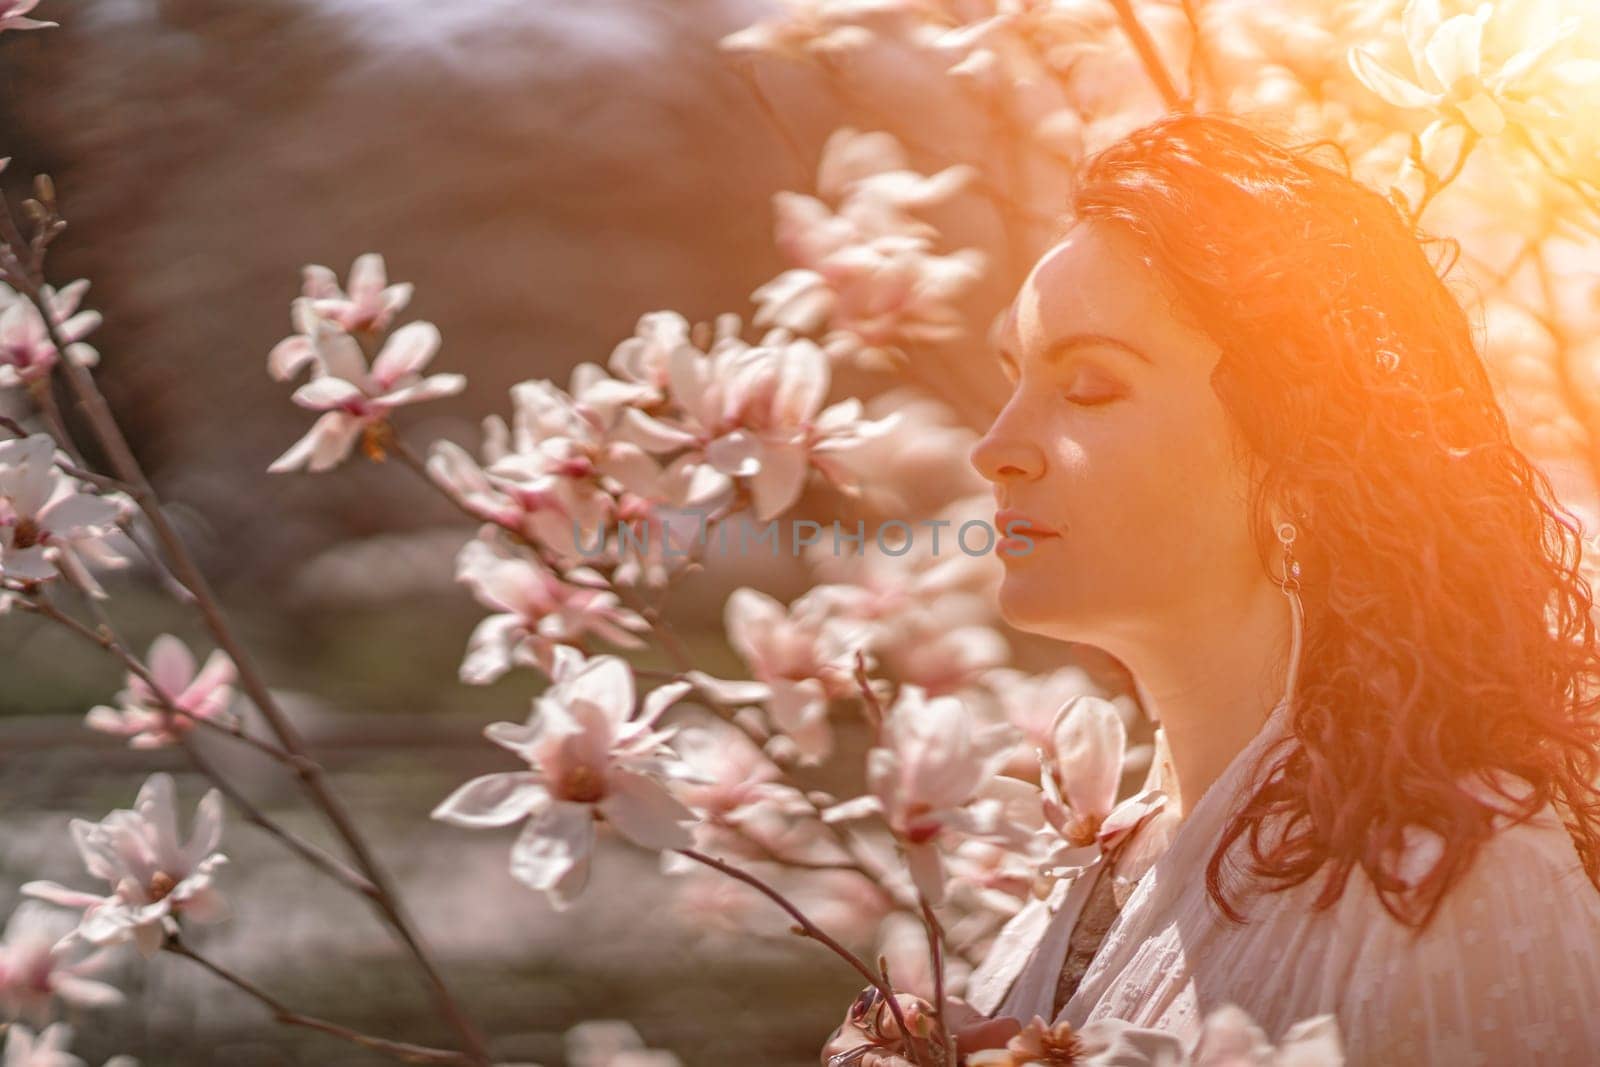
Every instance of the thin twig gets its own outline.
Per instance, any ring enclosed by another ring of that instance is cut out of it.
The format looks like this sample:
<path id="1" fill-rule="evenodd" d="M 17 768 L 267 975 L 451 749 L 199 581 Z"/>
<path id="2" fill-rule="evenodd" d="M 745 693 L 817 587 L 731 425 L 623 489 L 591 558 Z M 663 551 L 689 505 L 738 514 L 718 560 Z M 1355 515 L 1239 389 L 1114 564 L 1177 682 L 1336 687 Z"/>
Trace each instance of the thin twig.
<path id="1" fill-rule="evenodd" d="M 249 744 L 275 759 L 292 767 L 297 761 L 287 753 L 225 724 L 199 716 L 181 707 L 159 686 L 147 667 L 129 652 L 107 625 L 96 633 L 40 597 L 29 597 L 18 602 L 24 610 L 43 615 L 77 635 L 100 646 L 122 662 L 150 689 L 169 718 L 178 718 L 215 729 Z M 376 892 L 370 881 L 339 860 L 284 828 L 267 816 L 241 793 L 202 756 L 186 733 L 176 730 L 170 721 L 165 725 L 197 768 L 233 802 L 245 819 L 281 841 L 292 850 L 354 892 L 370 897 Z"/>
<path id="2" fill-rule="evenodd" d="M 1123 30 L 1133 46 L 1146 72 L 1162 97 L 1168 110 L 1182 110 L 1185 104 L 1152 39 L 1133 10 L 1131 0 L 1109 0 L 1117 15 Z"/>
<path id="3" fill-rule="evenodd" d="M 914 1061 L 921 1066 L 924 1062 L 907 1026 L 901 1009 L 885 974 L 875 972 L 857 956 L 817 926 L 779 891 L 758 877 L 721 860 L 691 848 L 674 850 L 691 859 L 752 886 L 784 909 L 796 922 L 795 933 L 818 941 L 852 966 L 884 997 L 895 1020 L 914 1054 Z"/>
<path id="4" fill-rule="evenodd" d="M 58 362 L 78 406 L 117 477 L 131 486 L 178 578 L 194 594 L 194 604 L 217 644 L 233 659 L 241 688 L 250 697 L 285 751 L 304 758 L 294 765 L 301 783 L 343 842 L 357 866 L 378 891 L 369 898 L 399 937 L 426 978 L 440 1012 L 456 1032 L 473 1063 L 490 1063 L 484 1040 L 456 1000 L 406 914 L 395 887 L 326 780 L 321 767 L 308 757 L 308 749 L 294 724 L 277 703 L 248 652 L 235 637 L 206 578 L 183 541 L 160 507 L 160 502 L 88 369 L 65 357 L 67 345 L 41 292 L 42 276 L 37 270 L 13 274 L 13 285 L 37 310 L 52 344 L 64 357 Z M 0 197 L 0 225 L 8 242 L 17 231 L 8 206 Z"/>
<path id="5" fill-rule="evenodd" d="M 193 961 L 216 977 L 256 1000 L 268 1009 L 279 1023 L 307 1028 L 342 1039 L 370 1050 L 384 1053 L 410 1063 L 473 1065 L 479 1061 L 461 1053 L 375 1037 L 331 1022 L 296 1012 L 246 979 L 224 968 L 189 948 L 177 935 L 172 934 L 163 946 L 165 950 Z"/>

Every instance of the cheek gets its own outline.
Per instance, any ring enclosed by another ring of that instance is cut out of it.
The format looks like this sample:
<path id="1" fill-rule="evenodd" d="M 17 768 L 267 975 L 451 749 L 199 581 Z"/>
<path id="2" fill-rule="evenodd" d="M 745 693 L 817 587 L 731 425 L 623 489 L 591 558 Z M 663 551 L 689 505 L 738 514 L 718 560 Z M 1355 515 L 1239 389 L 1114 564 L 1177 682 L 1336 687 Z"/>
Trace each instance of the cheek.
<path id="1" fill-rule="evenodd" d="M 1246 529 L 1244 487 L 1228 444 L 1221 408 L 1168 406 L 1126 411 L 1127 417 L 1077 427 L 1057 458 L 1071 482 L 1063 490 L 1073 540 L 1082 560 L 1107 581 L 1124 583 L 1130 590 L 1204 581 L 1208 575 L 1235 573 L 1241 558 L 1253 559 Z"/>

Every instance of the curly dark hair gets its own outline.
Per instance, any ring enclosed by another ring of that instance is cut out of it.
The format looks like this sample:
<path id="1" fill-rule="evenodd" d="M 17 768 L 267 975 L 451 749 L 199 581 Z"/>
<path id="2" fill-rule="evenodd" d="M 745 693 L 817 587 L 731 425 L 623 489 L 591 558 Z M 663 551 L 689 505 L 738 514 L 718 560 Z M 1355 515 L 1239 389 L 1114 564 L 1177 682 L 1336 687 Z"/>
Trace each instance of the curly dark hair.
<path id="1" fill-rule="evenodd" d="M 1333 865 L 1315 906 L 1336 902 L 1358 864 L 1396 919 L 1422 929 L 1495 827 L 1495 809 L 1463 786 L 1477 776 L 1519 823 L 1553 802 L 1562 814 L 1590 880 L 1600 887 L 1600 698 L 1593 683 L 1599 665 L 1591 589 L 1578 568 L 1583 543 L 1576 517 L 1561 505 L 1548 479 L 1513 442 L 1463 309 L 1427 252 L 1436 245 L 1382 196 L 1313 157 L 1313 147 L 1282 147 L 1231 116 L 1181 114 L 1140 129 L 1089 159 L 1073 194 L 1073 216 L 1111 221 L 1133 233 L 1191 314 L 1223 352 L 1210 380 L 1258 468 L 1250 505 L 1263 562 L 1280 551 L 1269 516 L 1272 506 L 1296 518 L 1306 633 L 1287 737 L 1265 752 L 1207 867 L 1207 891 L 1228 918 L 1243 921 L 1222 881 L 1229 850 L 1243 838 L 1256 888 L 1288 888 Z M 1411 826 L 1438 833 L 1445 847 L 1427 876 L 1407 883 L 1397 866 Z M 1501 790 L 1495 771 L 1514 773 L 1533 788 Z"/>

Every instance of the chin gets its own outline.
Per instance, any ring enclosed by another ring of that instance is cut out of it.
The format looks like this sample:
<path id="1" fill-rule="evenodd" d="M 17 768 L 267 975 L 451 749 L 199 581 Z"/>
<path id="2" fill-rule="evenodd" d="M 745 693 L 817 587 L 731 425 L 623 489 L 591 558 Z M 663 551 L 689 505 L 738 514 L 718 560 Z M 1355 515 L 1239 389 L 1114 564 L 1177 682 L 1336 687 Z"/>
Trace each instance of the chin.
<path id="1" fill-rule="evenodd" d="M 1001 584 L 998 594 L 998 607 L 1001 617 L 1014 629 L 1053 637 L 1068 620 L 1063 617 L 1063 601 L 1057 590 L 1022 573 L 1009 573 Z"/>

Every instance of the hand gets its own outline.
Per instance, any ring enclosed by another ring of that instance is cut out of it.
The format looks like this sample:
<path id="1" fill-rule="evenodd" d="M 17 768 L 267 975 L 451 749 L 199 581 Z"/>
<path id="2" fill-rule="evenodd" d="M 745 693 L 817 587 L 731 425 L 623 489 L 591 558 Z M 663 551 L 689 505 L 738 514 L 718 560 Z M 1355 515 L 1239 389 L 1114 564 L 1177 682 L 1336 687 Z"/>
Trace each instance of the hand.
<path id="1" fill-rule="evenodd" d="M 836 1030 L 822 1051 L 821 1064 L 834 1067 L 915 1067 L 915 1061 L 907 1056 L 903 1038 L 892 1015 L 875 988 L 869 987 L 853 1003 L 843 1024 Z M 960 998 L 947 997 L 944 1018 L 955 1040 L 958 1057 L 983 1049 L 1003 1048 L 1007 1040 L 1021 1030 L 1020 1021 L 1010 1018 L 988 1018 Z M 915 1034 L 926 1034 L 925 1043 L 943 1065 L 943 1043 L 936 1030 L 931 1002 L 909 994 L 895 995 L 909 1029 Z"/>

